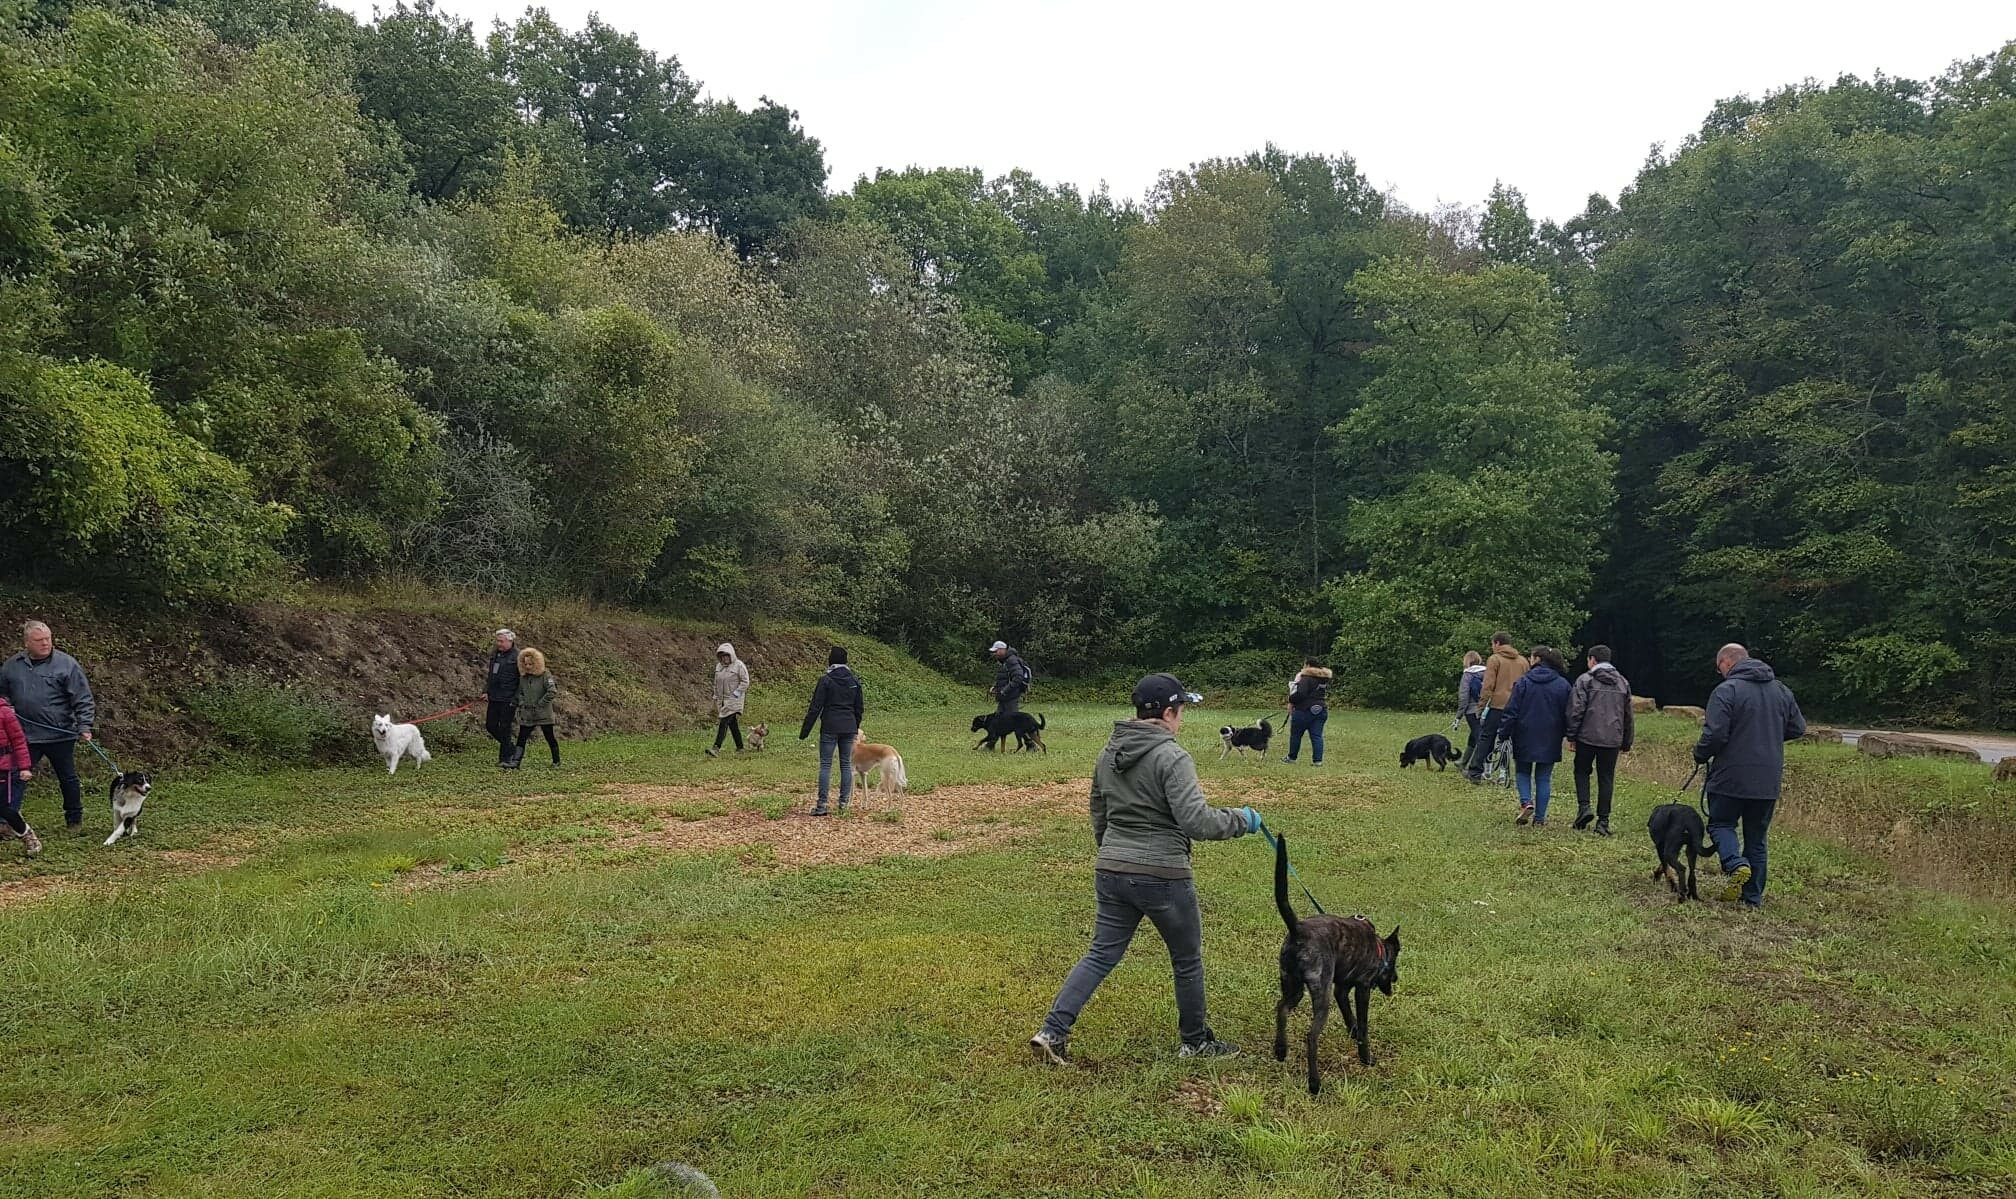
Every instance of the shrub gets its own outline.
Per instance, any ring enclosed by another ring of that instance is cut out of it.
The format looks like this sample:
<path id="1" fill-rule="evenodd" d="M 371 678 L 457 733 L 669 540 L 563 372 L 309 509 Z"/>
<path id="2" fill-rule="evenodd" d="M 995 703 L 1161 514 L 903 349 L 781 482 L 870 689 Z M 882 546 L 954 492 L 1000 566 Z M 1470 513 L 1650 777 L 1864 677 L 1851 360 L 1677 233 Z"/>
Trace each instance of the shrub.
<path id="1" fill-rule="evenodd" d="M 335 760 L 356 736 L 336 707 L 295 687 L 274 682 L 249 672 L 234 672 L 221 679 L 201 685 L 183 699 L 190 711 L 210 726 L 229 750 L 284 764 L 306 764 Z"/>

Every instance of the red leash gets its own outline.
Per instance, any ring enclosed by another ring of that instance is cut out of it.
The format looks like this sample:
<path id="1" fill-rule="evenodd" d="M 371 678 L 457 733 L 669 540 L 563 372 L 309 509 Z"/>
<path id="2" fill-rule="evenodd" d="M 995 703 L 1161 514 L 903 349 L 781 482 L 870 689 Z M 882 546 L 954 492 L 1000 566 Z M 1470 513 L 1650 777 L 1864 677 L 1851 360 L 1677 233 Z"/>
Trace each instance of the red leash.
<path id="1" fill-rule="evenodd" d="M 422 724 L 464 712 L 471 708 L 478 701 L 473 700 L 453 708 L 407 722 L 415 725 Z"/>

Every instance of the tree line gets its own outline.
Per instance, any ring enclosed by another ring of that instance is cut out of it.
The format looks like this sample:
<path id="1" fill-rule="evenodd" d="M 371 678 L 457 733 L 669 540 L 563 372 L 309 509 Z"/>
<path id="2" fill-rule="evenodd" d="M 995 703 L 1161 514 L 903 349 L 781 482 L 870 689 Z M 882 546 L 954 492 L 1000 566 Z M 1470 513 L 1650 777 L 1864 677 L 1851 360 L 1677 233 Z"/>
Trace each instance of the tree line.
<path id="1" fill-rule="evenodd" d="M 1143 201 L 963 168 L 888 169 L 829 194 L 822 147 L 784 103 L 712 101 L 678 61 L 597 20 L 569 31 L 538 9 L 483 32 L 422 0 L 363 22 L 306 0 L 97 4 L 23 0 L 0 6 L 0 570 L 48 585 L 189 600 L 295 580 L 403 576 L 506 593 L 575 593 L 708 615 L 812 619 L 887 636 L 939 664 L 966 660 L 1004 633 L 1049 675 L 1176 663 L 1217 686 L 1276 680 L 1284 652 L 1331 655 L 1345 696 L 1373 703 L 1442 703 L 1460 654 L 1502 626 L 1525 643 L 1607 641 L 1643 692 L 1699 693 L 1721 641 L 1750 642 L 1821 709 L 1924 720 L 2015 721 L 2016 454 L 2016 46 L 1926 80 L 1844 78 L 1716 104 L 1699 131 L 1567 223 L 1535 222 L 1506 184 L 1477 207 L 1415 211 L 1371 186 L 1350 158 L 1262 150 L 1168 171 Z"/>

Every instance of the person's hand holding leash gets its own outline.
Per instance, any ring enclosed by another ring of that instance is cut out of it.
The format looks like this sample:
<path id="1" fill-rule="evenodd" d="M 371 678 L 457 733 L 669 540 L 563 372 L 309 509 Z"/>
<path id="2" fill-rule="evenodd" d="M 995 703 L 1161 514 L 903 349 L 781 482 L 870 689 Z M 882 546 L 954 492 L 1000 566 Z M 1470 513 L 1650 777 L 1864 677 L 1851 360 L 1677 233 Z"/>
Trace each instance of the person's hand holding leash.
<path id="1" fill-rule="evenodd" d="M 1247 823 L 1247 834 L 1256 833 L 1261 829 L 1262 825 L 1261 815 L 1251 805 L 1236 809 L 1243 815 Z"/>

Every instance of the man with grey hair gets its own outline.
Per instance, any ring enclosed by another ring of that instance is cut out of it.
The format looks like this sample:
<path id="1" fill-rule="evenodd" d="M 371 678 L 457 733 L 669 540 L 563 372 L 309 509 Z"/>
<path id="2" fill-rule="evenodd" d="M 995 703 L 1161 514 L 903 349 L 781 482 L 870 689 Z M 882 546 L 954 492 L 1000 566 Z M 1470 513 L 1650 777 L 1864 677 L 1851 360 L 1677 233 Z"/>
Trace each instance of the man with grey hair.
<path id="1" fill-rule="evenodd" d="M 27 736 L 30 771 L 47 758 L 59 784 L 67 828 L 74 831 L 82 828 L 83 813 L 80 784 L 75 763 L 76 742 L 92 740 L 95 717 L 95 701 L 83 670 L 72 656 L 54 647 L 52 629 L 42 621 L 32 620 L 23 625 L 23 650 L 0 665 L 0 691 L 12 704 Z"/>
<path id="2" fill-rule="evenodd" d="M 513 729 L 520 684 L 518 665 L 518 637 L 511 628 L 499 628 L 494 634 L 494 651 L 489 657 L 486 681 L 486 731 L 499 745 L 499 767 L 508 769 L 516 767 L 521 755 L 516 743 Z"/>
<path id="3" fill-rule="evenodd" d="M 1781 791 L 1785 743 L 1803 736 L 1807 726 L 1792 691 L 1777 679 L 1770 665 L 1751 657 L 1744 646 L 1732 642 L 1719 649 L 1715 665 L 1724 678 L 1710 697 L 1693 760 L 1709 766 L 1705 788 L 1708 810 L 1707 829 L 1728 880 L 1720 897 L 1727 902 L 1739 900 L 1751 908 L 1761 908 L 1766 881 L 1768 827 Z M 1739 849 L 1737 830 L 1739 823 L 1743 834 Z"/>

